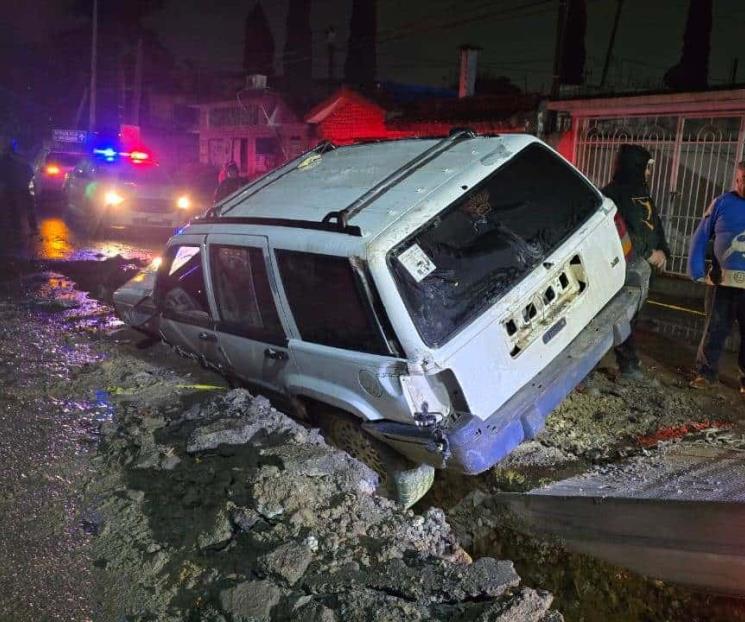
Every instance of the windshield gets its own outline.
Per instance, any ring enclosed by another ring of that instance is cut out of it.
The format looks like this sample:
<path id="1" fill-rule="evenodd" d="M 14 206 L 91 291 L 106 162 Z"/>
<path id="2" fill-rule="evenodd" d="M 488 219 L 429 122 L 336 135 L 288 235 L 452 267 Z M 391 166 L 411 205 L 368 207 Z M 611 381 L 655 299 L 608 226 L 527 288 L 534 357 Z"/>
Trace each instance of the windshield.
<path id="1" fill-rule="evenodd" d="M 84 157 L 82 154 L 63 152 L 51 152 L 46 155 L 45 162 L 47 164 L 55 164 L 68 167 L 73 167 Z"/>
<path id="2" fill-rule="evenodd" d="M 600 194 L 558 156 L 540 144 L 533 144 L 523 150 L 389 253 L 388 262 L 413 320 L 424 342 L 433 347 L 440 345 L 496 301 L 537 266 L 598 208 L 602 200 Z"/>
<path id="3" fill-rule="evenodd" d="M 172 180 L 168 173 L 158 165 L 148 164 L 139 165 L 139 164 L 122 163 L 117 171 L 117 176 L 121 181 L 130 182 L 137 184 L 147 184 L 172 185 Z"/>
<path id="4" fill-rule="evenodd" d="M 112 180 L 116 179 L 122 182 L 126 182 L 141 185 L 173 185 L 173 180 L 166 170 L 159 165 L 155 164 L 133 164 L 127 161 L 118 161 L 110 163 L 97 162 L 96 167 L 99 176 Z"/>

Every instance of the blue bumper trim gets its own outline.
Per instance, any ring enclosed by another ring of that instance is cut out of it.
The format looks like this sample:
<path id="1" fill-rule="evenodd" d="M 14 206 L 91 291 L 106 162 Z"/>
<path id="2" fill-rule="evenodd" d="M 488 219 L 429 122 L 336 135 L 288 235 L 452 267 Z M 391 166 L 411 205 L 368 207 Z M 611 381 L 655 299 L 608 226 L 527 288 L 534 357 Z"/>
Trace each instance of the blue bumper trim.
<path id="1" fill-rule="evenodd" d="M 464 413 L 448 421 L 446 425 L 423 428 L 392 422 L 372 422 L 364 425 L 365 429 L 413 460 L 469 474 L 477 474 L 486 470 L 508 455 L 523 440 L 535 437 L 544 425 L 546 418 L 577 385 L 586 377 L 613 345 L 622 342 L 630 332 L 630 323 L 639 306 L 641 293 L 638 288 L 624 287 L 565 349 L 562 353 L 486 420 Z"/>

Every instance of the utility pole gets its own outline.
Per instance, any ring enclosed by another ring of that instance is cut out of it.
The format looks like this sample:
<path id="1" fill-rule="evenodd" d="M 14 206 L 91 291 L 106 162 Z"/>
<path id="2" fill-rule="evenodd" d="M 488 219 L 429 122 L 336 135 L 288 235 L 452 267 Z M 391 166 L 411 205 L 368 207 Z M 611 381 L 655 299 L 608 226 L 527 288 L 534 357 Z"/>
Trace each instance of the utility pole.
<path id="1" fill-rule="evenodd" d="M 137 45 L 135 65 L 134 80 L 133 108 L 131 118 L 133 124 L 139 126 L 140 118 L 140 111 L 142 95 L 143 61 L 144 52 L 143 47 L 143 38 L 140 37 Z"/>
<path id="2" fill-rule="evenodd" d="M 98 27 L 98 0 L 93 0 L 92 33 L 91 60 L 90 94 L 89 101 L 89 115 L 88 132 L 94 131 L 96 123 L 96 91 L 97 69 L 97 49 Z"/>
<path id="3" fill-rule="evenodd" d="M 567 12 L 567 5 L 570 0 L 559 0 L 554 60 L 551 90 L 550 95 L 551 99 L 557 99 L 560 93 L 561 77 L 561 71 L 563 60 L 564 44 L 564 40 L 566 29 L 565 25 Z M 550 134 L 556 130 L 558 112 L 552 111 L 547 114 L 545 134 Z"/>
<path id="4" fill-rule="evenodd" d="M 613 25 L 610 37 L 605 59 L 600 82 L 600 87 L 604 86 L 608 71 L 613 49 L 621 14 L 623 4 L 623 0 L 617 0 L 617 6 Z"/>

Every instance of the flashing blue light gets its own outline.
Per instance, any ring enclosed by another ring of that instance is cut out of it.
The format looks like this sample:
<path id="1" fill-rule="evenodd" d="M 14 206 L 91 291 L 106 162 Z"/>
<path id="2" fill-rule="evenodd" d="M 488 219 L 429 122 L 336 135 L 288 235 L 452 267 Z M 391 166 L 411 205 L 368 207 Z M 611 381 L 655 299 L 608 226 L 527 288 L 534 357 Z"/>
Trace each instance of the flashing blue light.
<path id="1" fill-rule="evenodd" d="M 118 154 L 116 150 L 111 147 L 104 148 L 93 148 L 93 154 L 103 156 L 107 162 L 113 162 Z"/>

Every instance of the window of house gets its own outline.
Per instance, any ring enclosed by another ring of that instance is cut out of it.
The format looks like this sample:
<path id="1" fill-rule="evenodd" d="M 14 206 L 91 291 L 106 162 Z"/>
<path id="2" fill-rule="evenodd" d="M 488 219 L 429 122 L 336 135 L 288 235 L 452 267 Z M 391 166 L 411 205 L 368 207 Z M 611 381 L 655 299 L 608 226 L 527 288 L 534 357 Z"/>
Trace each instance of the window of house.
<path id="1" fill-rule="evenodd" d="M 156 288 L 156 300 L 165 317 L 176 320 L 199 325 L 208 325 L 210 321 L 210 315 L 204 281 L 204 276 L 201 259 L 202 255 L 199 245 L 184 245 L 169 248 L 159 271 Z"/>
<path id="2" fill-rule="evenodd" d="M 213 245 L 210 250 L 210 266 L 219 316 L 219 330 L 264 342 L 280 345 L 286 345 L 286 336 L 281 325 L 267 275 L 266 264 L 261 248 Z"/>
<path id="3" fill-rule="evenodd" d="M 277 250 L 277 257 L 284 288 L 302 340 L 323 345 L 388 356 L 389 351 L 375 320 L 370 303 L 364 295 L 356 274 L 347 258 L 293 251 Z"/>

